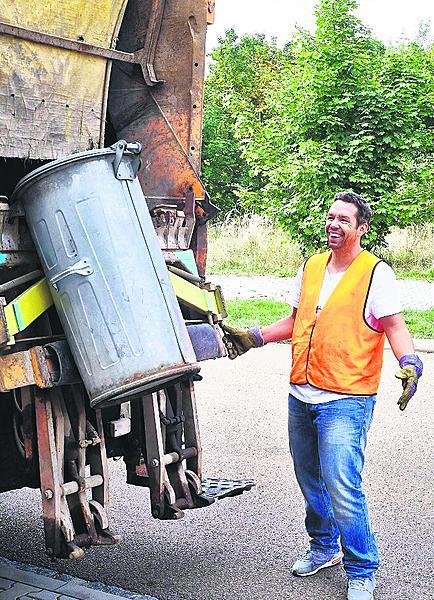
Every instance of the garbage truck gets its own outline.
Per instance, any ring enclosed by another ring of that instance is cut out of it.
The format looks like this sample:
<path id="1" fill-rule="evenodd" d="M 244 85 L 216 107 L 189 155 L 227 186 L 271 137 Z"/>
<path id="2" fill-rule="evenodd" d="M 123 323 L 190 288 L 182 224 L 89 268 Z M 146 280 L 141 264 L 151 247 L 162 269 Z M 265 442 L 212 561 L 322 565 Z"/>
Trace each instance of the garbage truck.
<path id="1" fill-rule="evenodd" d="M 209 506 L 216 498 L 236 495 L 252 487 L 252 480 L 224 480 L 204 477 L 194 384 L 201 379 L 200 361 L 225 356 L 219 324 L 226 315 L 222 291 L 206 279 L 207 222 L 217 213 L 200 178 L 201 142 L 206 28 L 214 19 L 214 2 L 206 0 L 43 0 L 3 0 L 0 4 L 0 220 L 0 492 L 25 487 L 40 488 L 46 552 L 51 557 L 80 559 L 89 546 L 115 544 L 120 538 L 109 526 L 109 458 L 123 459 L 127 483 L 149 489 L 151 514 L 156 519 L 180 519 L 185 510 Z"/>

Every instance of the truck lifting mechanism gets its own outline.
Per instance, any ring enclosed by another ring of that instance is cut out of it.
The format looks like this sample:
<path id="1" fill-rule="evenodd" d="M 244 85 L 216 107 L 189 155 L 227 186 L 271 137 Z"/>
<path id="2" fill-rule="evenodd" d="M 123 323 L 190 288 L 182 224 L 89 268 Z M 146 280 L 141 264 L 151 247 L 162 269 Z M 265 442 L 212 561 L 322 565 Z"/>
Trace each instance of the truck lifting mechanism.
<path id="1" fill-rule="evenodd" d="M 206 280 L 207 222 L 217 213 L 200 179 L 202 108 L 206 27 L 214 20 L 214 3 L 206 0 L 156 0 L 44 1 L 8 0 L 0 6 L 0 310 L 0 492 L 27 486 L 41 489 L 46 552 L 53 557 L 80 558 L 91 545 L 112 545 L 119 540 L 109 526 L 109 458 L 123 458 L 129 484 L 149 488 L 152 517 L 159 519 L 181 519 L 185 510 L 208 506 L 217 498 L 238 495 L 254 485 L 253 480 L 204 479 L 194 384 L 201 379 L 199 362 L 225 356 L 219 324 L 226 315 L 222 291 Z"/>

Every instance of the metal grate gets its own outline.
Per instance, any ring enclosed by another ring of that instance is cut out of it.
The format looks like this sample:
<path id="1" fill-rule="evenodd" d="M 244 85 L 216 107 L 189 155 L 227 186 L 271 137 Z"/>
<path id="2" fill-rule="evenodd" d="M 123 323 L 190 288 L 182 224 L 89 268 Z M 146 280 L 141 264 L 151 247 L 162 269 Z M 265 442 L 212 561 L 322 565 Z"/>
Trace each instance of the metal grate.
<path id="1" fill-rule="evenodd" d="M 252 479 L 233 480 L 229 479 L 207 478 L 202 481 L 202 488 L 203 492 L 202 495 L 208 497 L 206 498 L 219 499 L 240 495 L 245 491 L 249 491 L 257 483 Z"/>

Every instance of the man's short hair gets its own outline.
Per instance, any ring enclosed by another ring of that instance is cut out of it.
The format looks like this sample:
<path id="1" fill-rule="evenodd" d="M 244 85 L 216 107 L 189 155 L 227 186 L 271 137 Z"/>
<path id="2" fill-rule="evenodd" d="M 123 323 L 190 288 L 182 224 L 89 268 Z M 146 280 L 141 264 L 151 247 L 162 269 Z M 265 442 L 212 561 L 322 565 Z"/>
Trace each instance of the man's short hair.
<path id="1" fill-rule="evenodd" d="M 372 211 L 368 202 L 364 198 L 357 194 L 353 192 L 346 191 L 342 191 L 337 193 L 334 198 L 334 201 L 341 201 L 349 203 L 355 205 L 357 209 L 357 213 L 356 217 L 358 226 L 366 222 L 369 225 L 372 215 Z"/>

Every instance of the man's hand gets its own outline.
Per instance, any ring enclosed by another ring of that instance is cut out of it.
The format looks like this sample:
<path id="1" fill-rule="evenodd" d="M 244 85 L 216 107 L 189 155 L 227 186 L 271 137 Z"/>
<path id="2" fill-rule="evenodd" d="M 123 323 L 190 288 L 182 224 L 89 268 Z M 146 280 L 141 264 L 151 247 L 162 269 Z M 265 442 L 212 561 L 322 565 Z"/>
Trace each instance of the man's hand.
<path id="1" fill-rule="evenodd" d="M 417 389 L 418 379 L 422 376 L 423 368 L 423 363 L 417 355 L 413 354 L 401 356 L 399 361 L 400 369 L 394 376 L 402 380 L 403 392 L 398 401 L 399 408 L 403 411 L 406 407 L 409 401 L 415 393 Z"/>
<path id="2" fill-rule="evenodd" d="M 246 330 L 241 329 L 224 324 L 220 324 L 224 332 L 223 341 L 227 350 L 228 357 L 232 360 L 248 351 L 249 349 L 264 346 L 264 340 L 259 327 L 250 328 Z"/>

